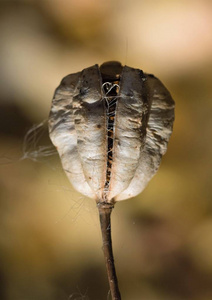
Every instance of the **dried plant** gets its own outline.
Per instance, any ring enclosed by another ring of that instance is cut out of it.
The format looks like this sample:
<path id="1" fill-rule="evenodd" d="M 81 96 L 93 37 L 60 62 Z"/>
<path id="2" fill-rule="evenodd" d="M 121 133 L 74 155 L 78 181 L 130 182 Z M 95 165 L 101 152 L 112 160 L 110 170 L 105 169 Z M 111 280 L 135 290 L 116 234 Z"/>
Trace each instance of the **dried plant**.
<path id="1" fill-rule="evenodd" d="M 141 192 L 156 172 L 160 164 L 161 158 L 167 149 L 167 144 L 172 132 L 174 117 L 174 103 L 169 92 L 159 80 L 152 75 L 144 74 L 141 70 L 123 66 L 118 62 L 107 62 L 100 66 L 95 65 L 77 73 L 66 76 L 56 90 L 53 100 L 49 120 L 49 131 L 51 140 L 59 152 L 63 168 L 74 188 L 81 193 L 91 198 L 95 199 L 99 212 L 103 243 L 103 249 L 111 294 L 113 300 L 121 300 L 115 268 L 112 248 L 111 233 L 111 212 L 116 202 L 133 197 Z"/>

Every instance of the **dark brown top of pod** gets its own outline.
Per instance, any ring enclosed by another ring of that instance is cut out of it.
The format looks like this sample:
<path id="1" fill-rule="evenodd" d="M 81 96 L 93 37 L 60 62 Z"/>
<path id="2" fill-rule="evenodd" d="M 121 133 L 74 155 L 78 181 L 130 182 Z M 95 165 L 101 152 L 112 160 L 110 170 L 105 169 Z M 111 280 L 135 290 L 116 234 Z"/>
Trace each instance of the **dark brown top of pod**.
<path id="1" fill-rule="evenodd" d="M 100 70 L 102 78 L 102 82 L 108 82 L 119 81 L 120 79 L 120 74 L 122 73 L 123 67 L 120 62 L 116 61 L 109 61 L 104 63 L 100 66 Z"/>

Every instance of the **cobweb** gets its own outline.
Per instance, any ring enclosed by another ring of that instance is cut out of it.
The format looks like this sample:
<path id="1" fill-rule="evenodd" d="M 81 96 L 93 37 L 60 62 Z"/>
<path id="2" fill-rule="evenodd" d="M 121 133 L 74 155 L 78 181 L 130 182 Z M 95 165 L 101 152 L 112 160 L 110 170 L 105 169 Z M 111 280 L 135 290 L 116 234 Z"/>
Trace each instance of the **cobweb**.
<path id="1" fill-rule="evenodd" d="M 58 155 L 58 154 L 55 148 L 52 144 L 48 136 L 48 126 L 47 128 L 48 120 L 46 119 L 44 120 L 38 124 L 33 125 L 27 132 L 24 137 L 22 150 L 23 156 L 19 159 L 22 160 L 29 159 L 35 162 L 47 162 L 48 158 Z M 45 143 L 47 144 L 42 144 Z"/>

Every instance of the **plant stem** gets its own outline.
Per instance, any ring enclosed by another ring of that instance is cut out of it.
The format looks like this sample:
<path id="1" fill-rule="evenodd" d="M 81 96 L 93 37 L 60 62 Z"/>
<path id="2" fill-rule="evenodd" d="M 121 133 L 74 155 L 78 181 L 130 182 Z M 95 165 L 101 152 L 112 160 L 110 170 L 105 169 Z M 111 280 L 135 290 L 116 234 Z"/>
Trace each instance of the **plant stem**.
<path id="1" fill-rule="evenodd" d="M 102 235 L 103 245 L 103 250 L 105 261 L 108 279 L 112 298 L 112 300 L 121 300 L 121 296 L 118 285 L 118 280 L 116 274 L 115 266 L 112 247 L 111 230 L 111 213 L 114 206 L 110 203 L 105 203 L 99 202 L 98 205 L 100 222 Z"/>

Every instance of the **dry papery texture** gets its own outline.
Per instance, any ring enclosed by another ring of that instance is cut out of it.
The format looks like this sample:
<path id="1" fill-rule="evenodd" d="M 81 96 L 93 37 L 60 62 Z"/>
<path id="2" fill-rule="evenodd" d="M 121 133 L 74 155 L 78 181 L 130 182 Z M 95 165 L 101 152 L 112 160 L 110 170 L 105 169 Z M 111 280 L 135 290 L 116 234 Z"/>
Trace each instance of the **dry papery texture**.
<path id="1" fill-rule="evenodd" d="M 99 201 L 109 202 L 123 200 L 136 196 L 141 192 L 158 169 L 162 155 L 166 153 L 167 146 L 172 130 L 174 118 L 174 103 L 168 91 L 159 80 L 152 75 L 145 74 L 140 70 L 125 66 L 120 74 L 120 83 L 110 86 L 109 92 L 112 88 L 119 89 L 115 96 L 111 96 L 103 90 L 103 80 L 100 68 L 96 65 L 85 69 L 81 72 L 69 75 L 63 79 L 54 96 L 49 120 L 50 136 L 60 155 L 65 172 L 76 190 L 89 197 Z M 111 62 L 111 68 L 115 67 Z M 112 121 L 112 126 L 108 123 Z"/>

